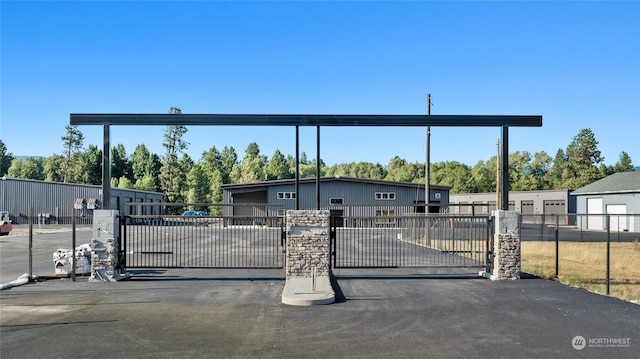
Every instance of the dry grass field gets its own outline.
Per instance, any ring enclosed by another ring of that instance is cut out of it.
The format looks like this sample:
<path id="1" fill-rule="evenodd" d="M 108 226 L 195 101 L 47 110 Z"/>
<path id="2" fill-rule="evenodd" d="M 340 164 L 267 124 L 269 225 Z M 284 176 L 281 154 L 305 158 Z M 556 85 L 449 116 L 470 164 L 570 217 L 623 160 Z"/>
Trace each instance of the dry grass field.
<path id="1" fill-rule="evenodd" d="M 561 283 L 582 288 L 602 294 L 606 294 L 606 243 L 580 242 L 559 242 L 559 272 L 558 279 Z M 611 246 L 610 263 L 610 295 L 618 298 L 636 303 L 640 302 L 640 243 L 628 243 L 612 242 Z M 545 241 L 523 241 L 521 245 L 522 271 L 546 278 L 555 278 L 555 242 Z"/>

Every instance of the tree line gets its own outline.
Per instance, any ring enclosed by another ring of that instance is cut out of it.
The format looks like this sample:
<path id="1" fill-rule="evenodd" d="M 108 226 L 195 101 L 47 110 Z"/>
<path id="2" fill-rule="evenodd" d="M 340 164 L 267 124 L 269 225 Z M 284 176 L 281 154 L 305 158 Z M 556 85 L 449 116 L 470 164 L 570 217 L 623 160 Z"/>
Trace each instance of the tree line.
<path id="1" fill-rule="evenodd" d="M 269 157 L 262 154 L 256 142 L 249 143 L 241 159 L 233 147 L 226 146 L 220 150 L 214 146 L 203 153 L 199 159 L 194 160 L 186 152 L 189 146 L 185 139 L 188 129 L 184 126 L 166 126 L 162 144 L 166 151 L 162 156 L 150 152 L 144 144 L 137 145 L 132 154 L 128 154 L 124 145 L 118 144 L 111 149 L 111 183 L 113 187 L 162 192 L 167 202 L 210 203 L 222 203 L 222 184 L 242 183 L 295 178 L 295 157 L 276 151 Z M 588 127 L 580 130 L 564 150 L 559 148 L 553 159 L 543 151 L 532 154 L 527 151 L 517 151 L 509 154 L 509 168 L 510 188 L 514 191 L 564 189 L 577 189 L 613 173 L 633 170 L 632 160 L 626 152 L 621 152 L 618 162 L 612 166 L 605 165 L 594 134 Z M 0 139 L 0 176 L 60 182 L 99 185 L 102 179 L 102 152 L 97 145 L 90 144 L 84 149 L 84 136 L 77 126 L 66 125 L 62 141 L 62 152 L 46 158 L 38 157 L 15 158 Z M 455 161 L 433 162 L 430 167 L 431 184 L 450 186 L 452 194 L 465 193 L 494 192 L 496 188 L 497 172 L 497 155 L 471 166 Z M 321 176 L 342 176 L 417 183 L 425 183 L 425 163 L 409 162 L 395 155 L 386 165 L 367 162 L 354 162 L 329 165 L 320 160 Z M 308 159 L 303 151 L 300 156 L 299 169 L 301 178 L 316 177 L 316 159 Z M 171 107 L 168 113 L 181 114 L 180 108 Z"/>

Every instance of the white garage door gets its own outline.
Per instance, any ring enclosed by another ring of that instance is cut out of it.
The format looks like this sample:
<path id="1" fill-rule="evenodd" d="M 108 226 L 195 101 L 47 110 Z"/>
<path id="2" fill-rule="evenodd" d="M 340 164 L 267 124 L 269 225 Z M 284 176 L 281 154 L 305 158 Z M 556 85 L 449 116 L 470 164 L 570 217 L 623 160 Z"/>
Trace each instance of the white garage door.
<path id="1" fill-rule="evenodd" d="M 600 230 L 604 229 L 604 222 L 602 214 L 603 212 L 603 202 L 602 198 L 587 198 L 587 210 L 588 218 L 587 229 L 596 229 Z"/>
<path id="2" fill-rule="evenodd" d="M 626 204 L 620 205 L 606 205 L 606 213 L 610 215 L 610 231 L 615 232 L 620 231 L 624 231 L 629 229 L 626 213 Z"/>

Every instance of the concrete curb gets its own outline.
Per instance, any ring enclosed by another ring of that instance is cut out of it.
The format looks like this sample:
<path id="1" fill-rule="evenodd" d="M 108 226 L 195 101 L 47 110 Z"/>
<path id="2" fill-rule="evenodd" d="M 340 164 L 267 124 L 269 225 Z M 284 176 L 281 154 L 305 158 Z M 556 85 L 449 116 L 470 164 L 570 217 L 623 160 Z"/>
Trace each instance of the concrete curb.
<path id="1" fill-rule="evenodd" d="M 286 280 L 284 289 L 282 295 L 282 303 L 285 304 L 299 306 L 307 306 L 331 304 L 335 302 L 335 293 L 331 285 L 330 278 L 329 276 L 317 276 L 316 281 L 315 292 L 313 289 L 313 282 L 311 277 L 291 277 Z"/>

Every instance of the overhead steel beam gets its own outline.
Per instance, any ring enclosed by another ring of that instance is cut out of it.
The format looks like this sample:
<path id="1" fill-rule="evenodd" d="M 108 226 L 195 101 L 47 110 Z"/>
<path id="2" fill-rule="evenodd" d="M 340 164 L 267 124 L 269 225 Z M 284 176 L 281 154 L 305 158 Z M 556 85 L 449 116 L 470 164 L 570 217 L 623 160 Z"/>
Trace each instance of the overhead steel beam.
<path id="1" fill-rule="evenodd" d="M 542 116 L 535 115 L 531 116 L 527 115 L 512 116 L 508 115 L 304 115 L 282 114 L 70 114 L 70 125 L 104 125 L 103 168 L 110 168 L 109 125 L 150 125 L 229 126 L 296 126 L 296 209 L 299 205 L 298 191 L 299 183 L 299 164 L 298 160 L 299 142 L 299 126 L 317 126 L 317 164 L 316 179 L 318 187 L 317 193 L 319 197 L 320 126 L 369 126 L 392 127 L 418 127 L 431 126 L 454 127 L 501 127 L 503 139 L 501 153 L 503 160 L 503 167 L 501 189 L 502 193 L 501 204 L 498 208 L 508 210 L 508 193 L 509 189 L 508 172 L 508 127 L 542 127 Z M 103 205 L 108 209 L 110 202 L 110 179 L 110 171 L 103 171 Z M 429 193 L 425 193 L 425 202 L 428 203 Z M 316 201 L 319 206 L 319 198 Z"/>
<path id="2" fill-rule="evenodd" d="M 431 126 L 484 127 L 542 127 L 542 116 L 532 115 L 517 116 L 507 115 L 305 115 L 283 114 L 70 114 L 70 125 L 156 125 L 223 126 L 371 126 L 392 127 Z"/>

